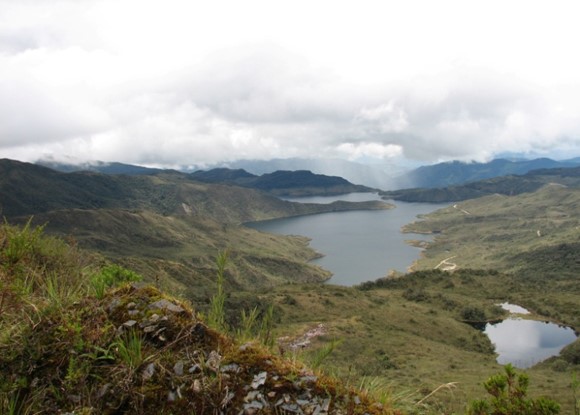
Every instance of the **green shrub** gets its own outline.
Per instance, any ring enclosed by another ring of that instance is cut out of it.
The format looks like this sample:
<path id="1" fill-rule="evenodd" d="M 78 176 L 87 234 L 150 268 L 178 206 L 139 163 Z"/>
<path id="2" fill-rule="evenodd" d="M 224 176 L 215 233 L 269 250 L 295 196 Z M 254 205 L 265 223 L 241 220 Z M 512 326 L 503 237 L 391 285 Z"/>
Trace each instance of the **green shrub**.
<path id="1" fill-rule="evenodd" d="M 567 346 L 560 352 L 560 356 L 569 363 L 577 365 L 580 364 L 580 340 L 576 340 L 576 341 Z"/>
<path id="2" fill-rule="evenodd" d="M 464 307 L 461 311 L 461 318 L 466 321 L 477 322 L 486 321 L 486 315 L 484 310 L 476 306 L 469 305 Z"/>
<path id="3" fill-rule="evenodd" d="M 97 298 L 102 298 L 106 289 L 115 286 L 128 282 L 137 282 L 142 280 L 142 278 L 139 274 L 114 264 L 103 267 L 100 272 L 92 276 L 90 282 L 95 294 Z"/>
<path id="4" fill-rule="evenodd" d="M 554 401 L 548 398 L 542 397 L 536 399 L 526 398 L 527 390 L 529 383 L 529 377 L 525 374 L 517 374 L 511 363 L 505 366 L 505 374 L 498 374 L 490 377 L 483 385 L 490 396 L 487 400 L 476 400 L 472 402 L 468 411 L 469 415 L 551 415 L 560 413 L 560 406 Z"/>

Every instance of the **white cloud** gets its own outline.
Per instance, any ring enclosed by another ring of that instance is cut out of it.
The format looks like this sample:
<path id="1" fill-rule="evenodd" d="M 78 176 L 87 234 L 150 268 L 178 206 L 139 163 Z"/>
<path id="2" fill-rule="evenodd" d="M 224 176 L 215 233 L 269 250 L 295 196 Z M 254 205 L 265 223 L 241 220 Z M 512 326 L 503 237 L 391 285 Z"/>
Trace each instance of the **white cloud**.
<path id="1" fill-rule="evenodd" d="M 390 144 L 385 144 L 374 142 L 365 142 L 361 143 L 346 143 L 340 144 L 337 148 L 338 152 L 350 160 L 388 159 L 403 155 L 402 154 L 402 148 L 400 145 Z"/>
<path id="2" fill-rule="evenodd" d="M 182 0 L 35 1 L 9 2 L 0 0 L 0 113 L 0 155 L 34 160 L 47 154 L 151 164 L 203 164 L 240 158 L 341 157 L 358 160 L 407 158 L 427 162 L 454 158 L 484 160 L 504 151 L 574 155 L 580 154 L 580 57 L 574 53 L 580 27 L 574 23 L 573 1 L 547 7 L 542 2 L 488 2 L 480 7 L 459 1 L 393 3 L 372 1 L 364 5 L 346 1 L 313 3 L 300 0 L 284 5 L 263 1 L 233 2 L 221 0 L 204 4 Z"/>

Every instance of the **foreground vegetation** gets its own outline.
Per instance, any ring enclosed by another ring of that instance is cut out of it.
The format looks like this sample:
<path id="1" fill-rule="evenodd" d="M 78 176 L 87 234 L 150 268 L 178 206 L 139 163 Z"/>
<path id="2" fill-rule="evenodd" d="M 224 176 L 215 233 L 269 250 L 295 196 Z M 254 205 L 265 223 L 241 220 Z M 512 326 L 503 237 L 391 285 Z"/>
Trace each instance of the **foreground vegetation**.
<path id="1" fill-rule="evenodd" d="M 2 225 L 0 233 L 0 414 L 68 411 L 76 413 L 113 413 L 150 410 L 154 413 L 213 413 L 217 407 L 227 413 L 262 409 L 264 413 L 286 413 L 302 403 L 315 412 L 374 413 L 460 414 L 475 408 L 469 402 L 485 399 L 482 381 L 505 371 L 495 360 L 492 343 L 471 325 L 506 316 L 495 304 L 508 301 L 528 308 L 535 317 L 579 328 L 580 283 L 578 279 L 578 211 L 580 192 L 554 184 L 520 196 L 490 196 L 453 205 L 409 226 L 409 230 L 436 234 L 411 273 L 348 288 L 321 284 L 329 273 L 306 263 L 315 255 L 305 238 L 268 235 L 241 227 L 239 221 L 307 212 L 271 199 L 252 191 L 176 180 L 169 174 L 136 180 L 116 176 L 111 180 L 95 175 L 58 176 L 64 189 L 82 189 L 86 193 L 60 192 L 47 174 L 39 183 L 58 194 L 46 202 L 47 194 L 24 192 L 26 180 L 39 181 L 38 175 L 15 168 L 1 177 L 22 187 L 12 187 L 2 206 L 18 213 L 18 205 L 41 210 L 33 217 L 11 217 L 22 226 Z M 528 402 L 544 402 L 538 397 L 548 395 L 561 405 L 561 413 L 579 413 L 577 374 L 580 370 L 580 341 L 564 349 L 561 354 L 524 372 L 531 377 Z M 493 402 L 479 405 L 482 412 L 493 413 Z M 125 199 L 119 197 L 130 182 L 134 188 Z M 221 256 L 216 267 L 215 254 L 227 251 L 229 256 Z M 42 233 L 65 236 L 67 243 Z M 79 197 L 70 207 L 65 197 Z"/>
<path id="2" fill-rule="evenodd" d="M 444 285 L 443 272 L 420 273 L 386 283 L 368 284 L 361 288 L 291 286 L 257 297 L 227 295 L 222 286 L 229 274 L 226 255 L 218 257 L 217 286 L 206 312 L 211 326 L 186 302 L 140 282 L 139 275 L 42 233 L 42 228 L 4 226 L 0 228 L 0 260 L 1 266 L 0 413 L 21 413 L 212 413 L 221 410 L 227 413 L 294 413 L 298 408 L 306 413 L 464 413 L 470 396 L 455 382 L 441 384 L 444 371 L 432 364 L 422 368 L 429 353 L 442 353 L 450 345 L 443 339 L 453 332 L 453 359 L 446 363 L 481 381 L 485 374 L 466 363 L 474 359 L 493 372 L 496 368 L 488 340 L 458 321 L 464 308 L 460 294 L 447 300 L 428 287 L 420 293 L 408 290 L 422 280 L 437 280 Z M 273 325 L 277 325 L 276 337 L 284 332 L 294 337 L 311 324 L 307 316 L 316 312 L 323 317 L 323 334 L 312 340 L 319 346 L 302 352 L 300 344 L 287 338 L 274 344 Z M 453 303 L 445 317 L 430 307 L 440 302 Z M 422 387 L 410 392 L 404 387 L 414 377 Z M 463 274 L 456 274 L 454 284 L 470 279 Z M 438 326 L 457 321 L 452 331 Z M 422 350 L 426 336 L 432 338 L 428 348 Z M 377 349 L 363 350 L 372 341 Z M 395 353 L 397 341 L 403 353 Z M 532 414 L 549 414 L 558 412 L 528 412 Z M 406 315 L 396 312 L 406 307 Z"/>
<path id="3" fill-rule="evenodd" d="M 195 413 L 199 414 L 230 413 L 291 413 L 306 411 L 310 413 L 394 414 L 400 412 L 374 399 L 362 390 L 348 387 L 336 380 L 309 369 L 295 359 L 285 359 L 270 351 L 264 344 L 251 340 L 255 319 L 246 314 L 240 335 L 247 342 L 241 343 L 224 333 L 208 327 L 188 303 L 163 293 L 152 286 L 135 283 L 139 276 L 115 265 L 96 264 L 81 251 L 56 239 L 44 237 L 40 228 L 15 228 L 4 224 L 0 229 L 0 306 L 2 311 L 0 349 L 0 414 L 76 413 L 132 414 Z M 225 328 L 222 288 L 214 296 L 210 322 Z M 224 256 L 218 263 L 218 274 L 223 277 L 225 261 Z"/>

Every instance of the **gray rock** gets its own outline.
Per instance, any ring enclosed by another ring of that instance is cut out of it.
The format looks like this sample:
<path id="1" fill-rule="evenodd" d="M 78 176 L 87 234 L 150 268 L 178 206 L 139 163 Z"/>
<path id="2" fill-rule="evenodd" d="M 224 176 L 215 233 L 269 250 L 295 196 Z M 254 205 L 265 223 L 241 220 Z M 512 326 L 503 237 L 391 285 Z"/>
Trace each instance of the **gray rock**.
<path id="1" fill-rule="evenodd" d="M 282 409 L 286 411 L 286 413 L 297 414 L 304 414 L 304 413 L 300 407 L 296 404 L 294 403 L 290 403 L 292 404 L 283 404 L 279 407 Z"/>
<path id="2" fill-rule="evenodd" d="M 240 368 L 238 364 L 234 363 L 226 365 L 225 365 L 221 367 L 220 371 L 223 373 L 238 373 L 240 372 Z"/>
<path id="3" fill-rule="evenodd" d="M 197 373 L 201 372 L 201 366 L 198 364 L 193 364 L 188 370 L 188 371 L 190 374 Z"/>
<path id="4" fill-rule="evenodd" d="M 181 361 L 176 362 L 173 368 L 174 372 L 177 376 L 182 376 L 184 372 L 184 365 L 183 361 L 179 360 Z"/>
<path id="5" fill-rule="evenodd" d="M 155 331 L 159 327 L 156 325 L 149 325 L 144 327 L 143 330 L 144 333 L 150 333 Z"/>
<path id="6" fill-rule="evenodd" d="M 109 314 L 110 313 L 112 313 L 115 309 L 119 307 L 121 303 L 121 300 L 118 298 L 116 297 L 112 299 L 112 300 L 108 307 Z"/>
<path id="7" fill-rule="evenodd" d="M 153 303 L 148 306 L 149 309 L 164 309 L 174 313 L 180 313 L 186 311 L 182 307 L 171 302 L 166 299 L 162 299 Z"/>
<path id="8" fill-rule="evenodd" d="M 215 372 L 218 372 L 222 357 L 220 356 L 218 352 L 214 351 L 211 351 L 206 362 L 206 367 Z"/>
<path id="9" fill-rule="evenodd" d="M 142 379 L 145 381 L 148 380 L 154 375 L 155 371 L 155 364 L 153 363 L 149 363 L 145 368 L 143 371 L 142 375 Z"/>
<path id="10" fill-rule="evenodd" d="M 261 386 L 264 385 L 267 379 L 267 372 L 260 372 L 260 373 L 254 376 L 251 386 L 253 389 L 257 389 Z"/>

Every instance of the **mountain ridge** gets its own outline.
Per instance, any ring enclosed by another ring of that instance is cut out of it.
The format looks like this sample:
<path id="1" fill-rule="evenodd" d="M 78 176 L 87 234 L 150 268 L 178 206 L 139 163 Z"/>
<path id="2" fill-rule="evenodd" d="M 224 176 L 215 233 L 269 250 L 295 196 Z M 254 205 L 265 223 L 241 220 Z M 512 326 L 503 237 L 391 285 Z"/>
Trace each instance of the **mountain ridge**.
<path id="1" fill-rule="evenodd" d="M 400 188 L 439 188 L 462 184 L 509 175 L 522 175 L 534 170 L 543 169 L 577 167 L 580 161 L 576 159 L 558 161 L 547 158 L 539 158 L 528 160 L 511 160 L 503 158 L 498 158 L 486 163 L 473 162 L 471 163 L 456 161 L 445 162 L 432 165 L 419 167 L 396 178 L 396 182 Z"/>
<path id="2" fill-rule="evenodd" d="M 580 167 L 561 168 L 532 170 L 522 175 L 512 175 L 496 177 L 464 184 L 438 188 L 416 188 L 379 192 L 383 199 L 391 199 L 409 202 L 425 202 L 435 203 L 454 202 L 496 194 L 506 195 L 510 196 L 535 191 L 548 184 L 555 183 L 565 186 L 580 187 Z"/>

